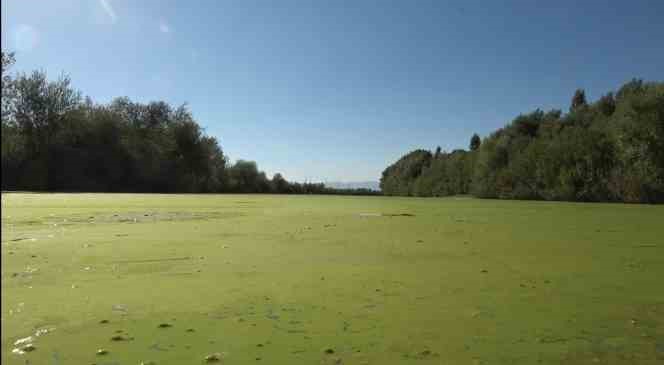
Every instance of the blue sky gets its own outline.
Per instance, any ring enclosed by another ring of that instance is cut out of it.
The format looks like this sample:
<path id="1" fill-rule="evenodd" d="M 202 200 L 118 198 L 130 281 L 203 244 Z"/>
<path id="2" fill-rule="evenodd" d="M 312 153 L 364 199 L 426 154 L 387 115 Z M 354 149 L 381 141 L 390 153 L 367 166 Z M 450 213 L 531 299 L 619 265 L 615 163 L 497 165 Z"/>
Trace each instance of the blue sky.
<path id="1" fill-rule="evenodd" d="M 44 69 L 52 78 L 64 71 L 72 77 L 74 86 L 101 103 L 121 95 L 138 101 L 165 100 L 176 105 L 186 102 L 208 134 L 216 136 L 230 159 L 253 159 L 270 175 L 281 171 L 290 180 L 339 181 L 378 180 L 384 167 L 414 148 L 466 148 L 473 132 L 483 136 L 500 127 L 520 113 L 538 108 L 567 108 L 574 88 L 584 87 L 592 100 L 634 77 L 664 81 L 664 1 L 341 1 L 266 1 L 2 0 L 2 49 L 17 52 L 16 70 Z"/>

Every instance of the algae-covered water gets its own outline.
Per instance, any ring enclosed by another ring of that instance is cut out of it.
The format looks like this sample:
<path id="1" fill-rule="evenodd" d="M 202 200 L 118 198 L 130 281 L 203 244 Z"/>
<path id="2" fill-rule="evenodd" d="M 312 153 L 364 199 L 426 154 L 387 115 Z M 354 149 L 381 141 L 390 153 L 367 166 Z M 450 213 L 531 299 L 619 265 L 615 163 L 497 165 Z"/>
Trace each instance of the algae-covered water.
<path id="1" fill-rule="evenodd" d="M 462 198 L 433 199 L 372 197 L 230 195 L 48 194 L 2 193 L 2 364 L 15 364 L 435 364 L 664 364 L 664 206 L 497 201 Z"/>

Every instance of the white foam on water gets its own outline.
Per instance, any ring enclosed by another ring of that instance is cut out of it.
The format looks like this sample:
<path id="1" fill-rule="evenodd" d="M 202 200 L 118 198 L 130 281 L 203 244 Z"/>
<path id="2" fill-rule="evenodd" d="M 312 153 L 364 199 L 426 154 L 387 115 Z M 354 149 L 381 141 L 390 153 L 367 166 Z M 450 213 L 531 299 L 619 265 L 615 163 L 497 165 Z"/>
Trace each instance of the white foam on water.
<path id="1" fill-rule="evenodd" d="M 23 345 L 21 344 L 32 342 L 33 338 L 32 336 L 27 336 L 29 337 L 22 338 L 15 341 L 14 345 L 16 346 Z"/>
<path id="2" fill-rule="evenodd" d="M 35 337 L 38 337 L 46 334 L 55 330 L 55 328 L 53 327 L 49 328 L 45 328 L 39 329 L 35 332 Z"/>

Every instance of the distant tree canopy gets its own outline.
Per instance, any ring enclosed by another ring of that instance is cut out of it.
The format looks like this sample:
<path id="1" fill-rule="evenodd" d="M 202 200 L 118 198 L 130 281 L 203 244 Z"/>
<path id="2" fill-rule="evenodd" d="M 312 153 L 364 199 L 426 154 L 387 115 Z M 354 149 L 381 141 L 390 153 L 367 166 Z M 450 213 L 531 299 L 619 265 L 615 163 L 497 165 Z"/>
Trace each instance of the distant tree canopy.
<path id="1" fill-rule="evenodd" d="M 207 136 L 195 120 L 186 105 L 175 107 L 160 101 L 145 104 L 134 102 L 125 97 L 117 98 L 106 105 L 94 103 L 72 87 L 70 79 L 64 75 L 50 82 L 44 72 L 9 74 L 15 55 L 2 52 L 2 190 L 132 192 L 235 192 L 239 193 L 352 194 L 374 195 L 380 193 L 361 189 L 331 189 L 322 184 L 290 183 L 277 173 L 271 181 L 252 161 L 239 160 L 233 164 L 229 162 L 215 137 Z"/>
<path id="2" fill-rule="evenodd" d="M 458 150 L 451 153 L 437 153 L 432 157 L 430 152 L 422 150 L 412 151 L 384 170 L 381 180 L 381 187 L 386 195 L 439 196 L 469 193 L 479 197 L 490 198 L 660 203 L 664 201 L 664 83 L 633 80 L 624 85 L 615 93 L 608 93 L 592 104 L 588 104 L 584 91 L 579 89 L 574 93 L 569 113 L 564 115 L 560 110 L 543 111 L 538 109 L 530 113 L 517 116 L 510 124 L 492 133 L 482 141 L 475 134 L 471 140 L 469 152 Z"/>
<path id="3" fill-rule="evenodd" d="M 425 168 L 429 166 L 433 157 L 430 151 L 423 150 L 415 150 L 406 155 L 385 170 L 382 175 L 380 186 L 383 193 L 390 195 L 413 195 L 414 185 L 415 182 Z"/>
<path id="4" fill-rule="evenodd" d="M 14 55 L 2 52 L 2 190 L 133 192 L 210 192 L 320 194 L 380 194 L 366 189 L 332 189 L 321 184 L 288 182 L 279 173 L 269 179 L 253 161 L 239 160 L 231 164 L 217 140 L 205 134 L 185 105 L 174 107 L 164 102 L 136 103 L 125 97 L 113 99 L 109 104 L 97 104 L 72 87 L 70 78 L 64 75 L 51 82 L 43 72 L 9 74 L 15 61 Z M 664 199 L 664 83 L 633 79 L 614 93 L 608 93 L 590 104 L 583 90 L 575 90 L 567 115 L 560 110 L 543 111 L 539 110 L 517 116 L 511 123 L 481 140 L 475 133 L 470 140 L 469 150 L 443 151 L 438 147 L 434 153 L 421 149 L 410 152 L 383 171 L 380 186 L 384 195 L 439 196 L 466 194 L 489 198 L 662 203 Z"/>
<path id="5" fill-rule="evenodd" d="M 570 111 L 573 111 L 585 106 L 587 106 L 587 103 L 585 94 L 585 90 L 581 89 L 577 89 L 573 95 L 571 104 Z"/>

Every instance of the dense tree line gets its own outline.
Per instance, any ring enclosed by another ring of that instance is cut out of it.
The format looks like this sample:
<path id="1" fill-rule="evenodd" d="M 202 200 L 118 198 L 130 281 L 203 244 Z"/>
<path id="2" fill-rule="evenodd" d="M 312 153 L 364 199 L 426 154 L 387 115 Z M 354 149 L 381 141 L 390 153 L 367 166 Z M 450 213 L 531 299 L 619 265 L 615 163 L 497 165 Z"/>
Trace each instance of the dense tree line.
<path id="1" fill-rule="evenodd" d="M 543 111 L 539 110 L 517 116 L 509 125 L 494 132 L 482 140 L 476 134 L 471 140 L 469 151 L 459 150 L 447 153 L 418 150 L 409 153 L 383 171 L 381 188 L 386 195 L 439 196 L 459 194 L 472 194 L 479 197 L 488 198 L 659 203 L 664 202 L 664 83 L 633 80 L 624 85 L 615 93 L 608 93 L 593 103 L 587 102 L 584 90 L 577 90 L 574 94 L 569 111 L 565 114 L 560 110 Z"/>
<path id="2" fill-rule="evenodd" d="M 48 80 L 44 72 L 10 74 L 9 70 L 14 62 L 13 55 L 2 52 L 2 190 L 130 192 L 191 192 L 278 193 L 304 194 L 377 194 L 369 190 L 331 189 L 322 184 L 289 182 L 277 173 L 270 179 L 251 161 L 240 160 L 230 164 L 217 139 L 205 134 L 185 105 L 174 107 L 164 102 L 137 103 L 125 97 L 115 99 L 108 104 L 97 104 L 73 88 L 67 75 L 52 81 Z"/>

